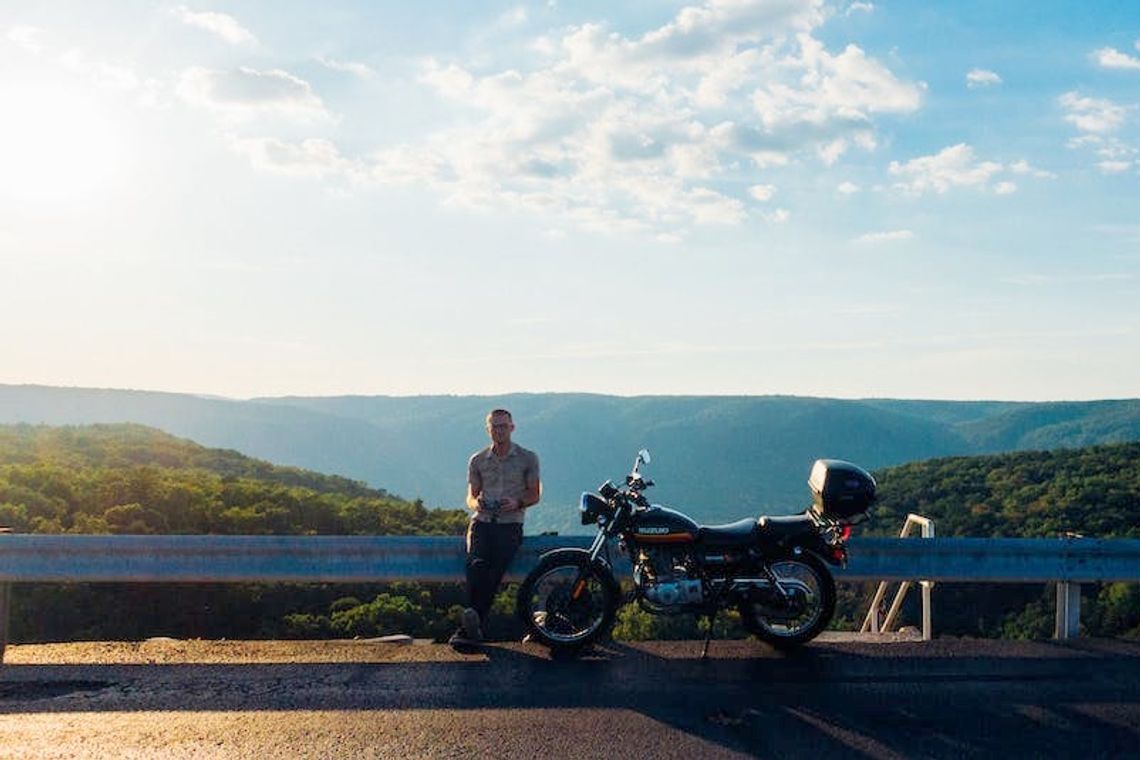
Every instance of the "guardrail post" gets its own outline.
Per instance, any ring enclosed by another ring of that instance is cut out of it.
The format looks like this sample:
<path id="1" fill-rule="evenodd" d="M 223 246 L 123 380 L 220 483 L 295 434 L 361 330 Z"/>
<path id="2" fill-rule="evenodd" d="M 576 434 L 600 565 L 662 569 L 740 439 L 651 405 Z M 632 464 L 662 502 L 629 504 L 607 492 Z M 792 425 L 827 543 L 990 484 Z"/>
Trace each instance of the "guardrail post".
<path id="1" fill-rule="evenodd" d="M 931 593 L 934 583 L 931 581 L 921 581 L 922 595 L 922 629 L 923 641 L 932 641 L 932 624 Z"/>
<path id="2" fill-rule="evenodd" d="M 2 665 L 8 637 L 9 604 L 10 596 L 10 584 L 6 583 L 0 583 L 0 663 Z"/>
<path id="3" fill-rule="evenodd" d="M 1079 637 L 1079 632 L 1081 593 L 1081 584 L 1062 581 L 1057 583 L 1057 602 L 1055 632 L 1054 639 L 1065 640 Z"/>
<path id="4" fill-rule="evenodd" d="M 8 639 L 9 619 L 10 584 L 3 581 L 0 585 L 0 664 L 2 664 Z M 6 527 L 0 527 L 0 534 L 11 534 L 11 529 Z"/>

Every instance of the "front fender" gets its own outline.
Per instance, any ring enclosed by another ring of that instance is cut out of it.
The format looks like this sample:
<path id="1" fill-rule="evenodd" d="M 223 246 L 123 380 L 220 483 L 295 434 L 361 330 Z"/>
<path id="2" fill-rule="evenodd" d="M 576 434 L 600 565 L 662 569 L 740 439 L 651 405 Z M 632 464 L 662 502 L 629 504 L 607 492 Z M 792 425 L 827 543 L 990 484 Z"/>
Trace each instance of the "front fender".
<path id="1" fill-rule="evenodd" d="M 584 563 L 589 561 L 589 551 L 585 549 L 575 548 L 558 548 L 543 553 L 539 558 L 538 564 L 541 564 L 550 559 L 558 558 L 570 562 Z M 614 576 L 614 572 L 609 562 L 604 558 L 599 556 L 594 561 L 593 565 L 596 569 L 603 570 L 611 576 Z"/>

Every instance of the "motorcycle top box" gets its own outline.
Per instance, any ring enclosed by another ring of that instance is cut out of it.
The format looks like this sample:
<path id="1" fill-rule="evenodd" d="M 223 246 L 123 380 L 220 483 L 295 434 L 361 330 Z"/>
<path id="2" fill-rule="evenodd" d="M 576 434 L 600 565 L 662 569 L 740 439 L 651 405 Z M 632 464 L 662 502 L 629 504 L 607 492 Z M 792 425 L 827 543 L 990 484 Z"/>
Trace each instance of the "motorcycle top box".
<path id="1" fill-rule="evenodd" d="M 856 465 L 842 460 L 820 459 L 815 462 L 811 471 L 808 484 L 812 492 L 814 507 L 817 512 L 834 519 L 845 520 L 867 511 L 876 499 L 876 482 L 869 473 Z"/>

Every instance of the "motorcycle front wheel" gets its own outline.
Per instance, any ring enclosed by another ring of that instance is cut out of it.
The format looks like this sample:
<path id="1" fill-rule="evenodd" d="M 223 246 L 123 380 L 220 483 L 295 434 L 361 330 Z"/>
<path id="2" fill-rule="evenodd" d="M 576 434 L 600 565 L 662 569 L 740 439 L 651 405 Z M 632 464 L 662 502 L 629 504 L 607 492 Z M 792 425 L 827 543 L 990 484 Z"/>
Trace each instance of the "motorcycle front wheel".
<path id="1" fill-rule="evenodd" d="M 609 569 L 600 563 L 591 563 L 588 552 L 575 549 L 554 551 L 545 556 L 520 585 L 517 602 L 517 614 L 532 637 L 551 649 L 571 653 L 589 646 L 612 628 L 620 599 L 620 588 Z"/>
<path id="2" fill-rule="evenodd" d="M 789 595 L 787 599 L 782 599 L 777 602 L 772 599 L 751 599 L 740 604 L 738 608 L 744 625 L 751 633 L 775 647 L 785 649 L 796 647 L 814 638 L 827 627 L 834 613 L 836 594 L 833 577 L 820 560 L 806 553 L 801 556 L 772 563 L 771 570 Z"/>

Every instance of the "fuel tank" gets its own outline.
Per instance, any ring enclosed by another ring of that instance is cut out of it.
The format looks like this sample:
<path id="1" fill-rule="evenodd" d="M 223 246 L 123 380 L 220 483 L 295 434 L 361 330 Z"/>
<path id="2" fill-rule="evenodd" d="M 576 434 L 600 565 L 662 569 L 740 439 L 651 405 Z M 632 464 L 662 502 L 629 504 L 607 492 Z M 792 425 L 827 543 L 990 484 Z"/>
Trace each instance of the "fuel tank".
<path id="1" fill-rule="evenodd" d="M 633 516 L 633 531 L 637 541 L 644 543 L 687 543 L 696 540 L 699 527 L 697 523 L 679 511 L 658 505 L 653 505 L 647 509 L 639 511 Z"/>

